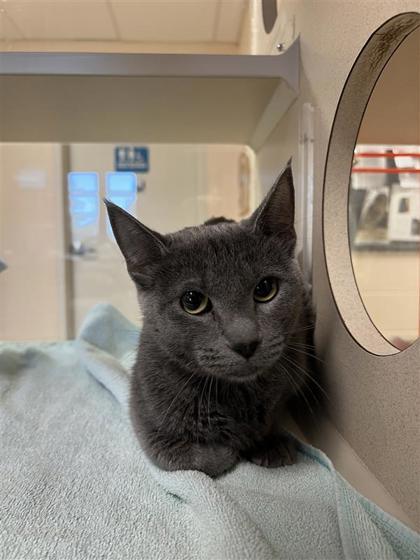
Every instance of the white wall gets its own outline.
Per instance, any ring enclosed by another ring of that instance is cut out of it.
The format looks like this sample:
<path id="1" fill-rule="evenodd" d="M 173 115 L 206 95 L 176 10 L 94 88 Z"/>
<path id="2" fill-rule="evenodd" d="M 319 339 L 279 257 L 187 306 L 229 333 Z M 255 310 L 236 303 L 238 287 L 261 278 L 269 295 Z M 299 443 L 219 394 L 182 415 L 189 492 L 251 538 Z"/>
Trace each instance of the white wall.
<path id="1" fill-rule="evenodd" d="M 46 340 L 66 338 L 66 327 L 64 257 L 64 241 L 62 223 L 62 188 L 61 146 L 55 144 L 0 144 L 0 256 L 7 264 L 9 268 L 0 274 L 0 340 Z"/>

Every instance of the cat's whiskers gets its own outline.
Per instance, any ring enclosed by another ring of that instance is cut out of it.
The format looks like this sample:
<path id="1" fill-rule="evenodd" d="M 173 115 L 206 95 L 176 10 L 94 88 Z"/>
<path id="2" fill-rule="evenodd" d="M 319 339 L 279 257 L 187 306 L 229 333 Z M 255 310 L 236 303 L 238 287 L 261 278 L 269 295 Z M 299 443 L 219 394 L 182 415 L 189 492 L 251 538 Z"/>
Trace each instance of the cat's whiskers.
<path id="1" fill-rule="evenodd" d="M 299 353 L 303 355 L 308 356 L 317 360 L 322 363 L 326 363 L 314 353 L 309 352 L 305 349 L 299 348 L 301 347 L 296 347 L 295 343 L 291 344 L 289 342 L 288 347 L 293 351 Z"/>
<path id="2" fill-rule="evenodd" d="M 315 350 L 316 346 L 314 344 L 306 343 L 298 341 L 294 341 L 293 344 L 304 347 L 310 348 Z"/>
<path id="3" fill-rule="evenodd" d="M 210 401 L 212 388 L 213 380 L 214 379 L 211 375 L 210 380 L 209 389 L 207 402 L 208 406 L 207 408 L 208 410 L 208 425 L 209 429 L 211 427 L 210 416 Z"/>
<path id="4" fill-rule="evenodd" d="M 313 391 L 309 384 L 307 379 L 305 379 L 305 375 L 310 381 L 314 382 L 325 395 L 328 399 L 328 396 L 323 389 L 314 379 L 314 378 L 302 369 L 298 370 L 299 369 L 293 369 L 293 373 L 295 374 L 306 391 L 308 391 L 314 401 L 316 402 L 317 406 L 321 405 L 320 401 L 317 396 Z M 309 407 L 313 415 L 313 411 L 308 402 L 306 398 L 305 392 L 301 389 L 300 393 Z M 299 367 L 299 365 L 293 362 L 289 362 L 290 365 Z"/>
<path id="5" fill-rule="evenodd" d="M 297 377 L 300 383 L 301 383 L 300 390 L 300 394 L 304 399 L 310 410 L 313 415 L 315 414 L 310 406 L 305 394 L 305 391 L 307 391 L 315 402 L 317 406 L 320 406 L 320 402 L 319 400 L 307 383 L 305 379 L 301 377 L 300 376 L 299 372 L 298 372 L 294 370 L 293 372 Z"/>
<path id="6" fill-rule="evenodd" d="M 315 345 L 302 343 L 294 340 L 290 342 L 289 341 L 288 346 L 292 346 L 296 348 L 304 350 L 310 352 L 315 356 L 318 357 L 317 352 L 316 354 L 316 349 Z"/>
<path id="7" fill-rule="evenodd" d="M 289 331 L 285 331 L 281 334 L 286 335 L 290 335 L 288 336 L 295 334 L 302 333 L 302 332 L 314 330 L 315 326 L 315 323 L 310 323 L 303 327 Z"/>
<path id="8" fill-rule="evenodd" d="M 206 388 L 209 379 L 210 378 L 206 376 L 202 378 L 204 379 L 204 381 L 203 385 L 199 402 L 198 412 L 197 419 L 197 444 L 198 442 L 198 436 L 199 422 L 202 428 L 201 411 L 201 405 Z"/>
<path id="9" fill-rule="evenodd" d="M 329 400 L 329 396 L 325 390 L 319 383 L 315 378 L 314 376 L 299 364 L 298 364 L 288 356 L 288 357 L 284 356 L 288 362 L 295 366 L 301 371 L 304 376 L 305 377 L 315 384 L 323 393 L 325 397 Z M 306 386 L 307 386 L 309 390 L 310 388 L 306 382 Z M 314 398 L 316 398 L 314 394 Z"/>
<path id="10" fill-rule="evenodd" d="M 279 365 L 289 381 L 294 388 L 297 394 L 301 395 L 303 398 L 312 415 L 315 416 L 314 412 L 307 399 L 306 396 L 299 385 L 297 384 L 292 375 L 290 375 L 287 369 L 284 365 L 280 363 Z"/>
<path id="11" fill-rule="evenodd" d="M 206 377 L 201 377 L 197 389 L 197 395 L 196 393 L 197 400 L 197 404 L 196 411 L 197 409 L 196 429 L 196 441 L 198 445 L 199 439 L 199 435 L 198 437 L 199 430 L 199 426 L 200 406 L 200 401 L 198 395 L 199 391 L 201 388 L 202 384 L 204 384 Z"/>

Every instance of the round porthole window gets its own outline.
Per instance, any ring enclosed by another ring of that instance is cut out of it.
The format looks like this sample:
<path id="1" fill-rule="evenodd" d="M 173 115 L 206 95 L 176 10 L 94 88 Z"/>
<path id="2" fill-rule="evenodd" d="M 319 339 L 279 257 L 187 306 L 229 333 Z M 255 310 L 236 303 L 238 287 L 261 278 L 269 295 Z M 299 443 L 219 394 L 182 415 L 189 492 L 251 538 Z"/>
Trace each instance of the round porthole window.
<path id="1" fill-rule="evenodd" d="M 388 21 L 372 35 L 355 62 L 344 87 L 336 113 L 331 134 L 325 175 L 323 220 L 325 248 L 328 272 L 336 303 L 346 326 L 355 340 L 370 352 L 380 355 L 392 354 L 407 348 L 419 337 L 420 332 L 420 14 L 405 12 Z"/>

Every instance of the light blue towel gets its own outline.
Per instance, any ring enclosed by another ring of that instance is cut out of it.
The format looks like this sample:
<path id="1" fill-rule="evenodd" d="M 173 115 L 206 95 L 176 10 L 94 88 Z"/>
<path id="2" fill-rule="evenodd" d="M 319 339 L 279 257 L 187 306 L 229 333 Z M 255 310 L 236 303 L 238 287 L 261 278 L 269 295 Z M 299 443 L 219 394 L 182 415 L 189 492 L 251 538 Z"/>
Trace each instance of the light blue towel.
<path id="1" fill-rule="evenodd" d="M 231 472 L 216 480 L 196 471 L 164 472 L 151 465 L 139 448 L 127 418 L 128 370 L 133 361 L 138 334 L 134 327 L 112 307 L 104 305 L 95 308 L 87 318 L 77 341 L 53 344 L 0 344 L 0 559 L 70 559 L 208 559 L 214 560 L 323 559 L 412 560 L 420 558 L 420 537 L 358 494 L 338 475 L 325 455 L 310 446 L 301 445 L 298 464 L 280 469 L 265 469 L 249 463 L 241 463 Z"/>

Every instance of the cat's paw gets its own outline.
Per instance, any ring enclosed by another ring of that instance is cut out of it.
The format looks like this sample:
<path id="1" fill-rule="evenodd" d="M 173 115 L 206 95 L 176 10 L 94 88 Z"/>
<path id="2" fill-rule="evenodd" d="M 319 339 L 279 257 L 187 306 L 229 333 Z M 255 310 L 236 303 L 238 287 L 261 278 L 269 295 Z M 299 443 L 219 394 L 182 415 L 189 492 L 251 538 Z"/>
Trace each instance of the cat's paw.
<path id="1" fill-rule="evenodd" d="M 197 470 L 204 472 L 208 475 L 213 478 L 217 477 L 232 469 L 239 461 L 239 456 L 237 452 L 227 447 L 221 446 L 212 446 L 207 448 L 203 448 L 199 451 L 201 456 L 197 459 L 196 466 Z"/>
<path id="2" fill-rule="evenodd" d="M 160 442 L 154 446 L 151 458 L 160 468 L 171 471 L 178 470 L 197 470 L 203 472 L 209 476 L 214 478 L 219 476 L 233 468 L 239 462 L 239 456 L 238 452 L 228 447 L 220 445 L 208 445 L 174 440 L 172 441 Z"/>
<path id="3" fill-rule="evenodd" d="M 253 463 L 268 468 L 273 468 L 290 465 L 296 463 L 297 457 L 297 449 L 295 441 L 286 434 L 282 434 L 280 435 L 273 435 L 267 438 L 253 448 L 244 453 L 244 458 Z"/>

